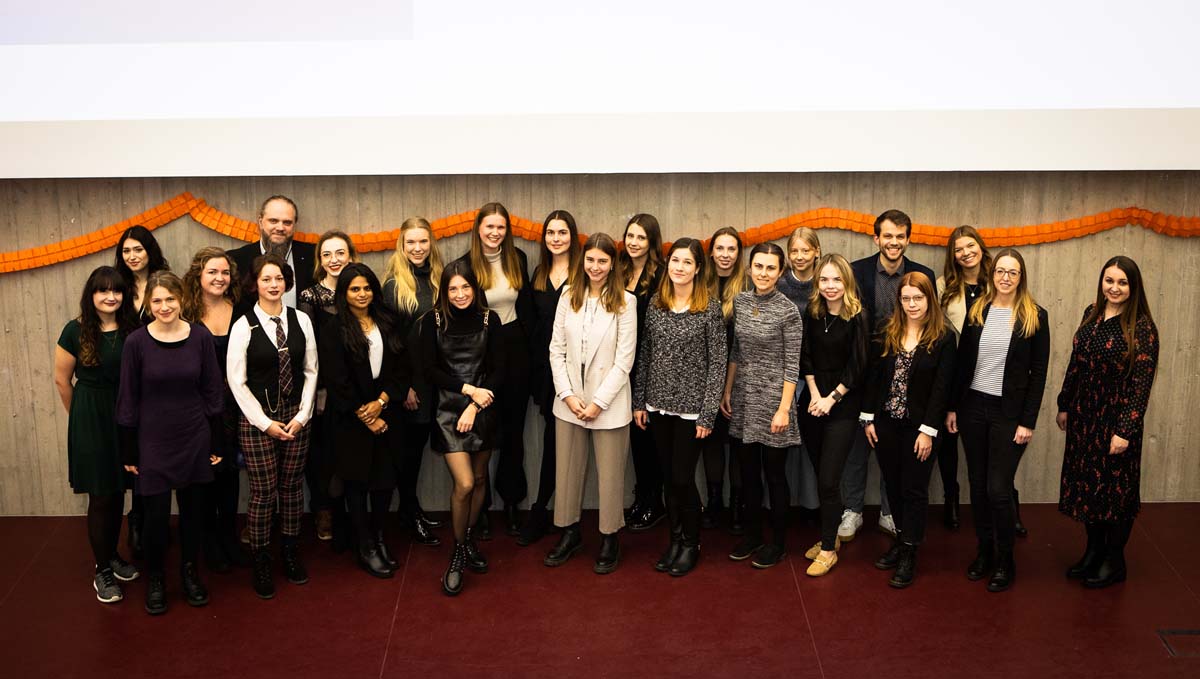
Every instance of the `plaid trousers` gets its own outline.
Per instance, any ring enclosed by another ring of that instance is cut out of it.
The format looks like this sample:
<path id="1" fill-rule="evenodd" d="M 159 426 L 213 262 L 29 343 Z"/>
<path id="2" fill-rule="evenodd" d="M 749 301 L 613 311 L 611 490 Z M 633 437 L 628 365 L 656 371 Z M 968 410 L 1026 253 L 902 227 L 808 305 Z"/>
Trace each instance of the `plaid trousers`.
<path id="1" fill-rule="evenodd" d="M 291 441 L 276 440 L 256 428 L 243 415 L 239 425 L 239 439 L 245 459 L 250 491 L 247 518 L 252 549 L 265 548 L 269 542 L 272 512 L 278 502 L 282 535 L 295 537 L 300 531 L 300 521 L 303 509 L 303 479 L 311 429 L 307 423 Z M 277 419 L 285 423 L 290 422 L 299 410 L 299 403 L 282 406 Z"/>

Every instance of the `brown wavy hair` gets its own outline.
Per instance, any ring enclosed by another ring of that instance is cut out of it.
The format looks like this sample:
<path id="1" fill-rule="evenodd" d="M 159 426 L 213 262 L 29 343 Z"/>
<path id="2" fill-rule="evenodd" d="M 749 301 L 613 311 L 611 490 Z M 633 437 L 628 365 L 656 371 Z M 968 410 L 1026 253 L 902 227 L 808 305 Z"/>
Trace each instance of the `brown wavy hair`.
<path id="1" fill-rule="evenodd" d="M 961 225 L 953 230 L 947 242 L 943 271 L 944 289 L 939 300 L 939 305 L 945 308 L 952 300 L 965 296 L 966 292 L 966 284 L 962 269 L 955 257 L 955 244 L 960 238 L 967 237 L 975 240 L 981 251 L 979 279 L 985 290 L 992 284 L 991 277 L 992 257 L 982 237 L 976 228 L 970 225 Z"/>
<path id="2" fill-rule="evenodd" d="M 546 245 L 545 238 L 545 232 L 551 221 L 560 220 L 566 223 L 569 232 L 570 242 L 567 254 L 568 258 L 568 272 L 574 271 L 583 251 L 579 238 L 576 222 L 571 213 L 565 210 L 554 210 L 546 218 L 543 224 L 543 229 L 539 251 L 539 262 L 532 275 L 532 285 L 534 290 L 545 291 L 550 287 L 549 277 L 554 257 Z M 617 264 L 614 258 L 614 270 Z"/>
<path id="3" fill-rule="evenodd" d="M 705 255 L 702 244 L 699 240 L 685 236 L 673 242 L 666 258 L 668 262 L 671 254 L 678 250 L 687 250 L 694 259 L 697 269 L 693 285 L 693 289 L 689 302 L 689 313 L 701 313 L 707 310 L 710 298 L 710 291 L 709 286 L 705 284 L 707 270 L 710 264 Z M 662 309 L 670 309 L 671 301 L 674 296 L 674 285 L 669 275 L 662 275 L 658 292 L 652 300 L 656 307 Z"/>
<path id="4" fill-rule="evenodd" d="M 224 249 L 213 247 L 204 247 L 195 254 L 188 269 L 183 278 L 182 318 L 191 322 L 201 322 L 204 314 L 203 293 L 200 282 L 200 276 L 209 261 L 220 258 L 228 262 L 230 273 L 230 280 L 223 297 L 235 306 L 240 298 L 239 279 L 236 264 Z"/>
<path id="5" fill-rule="evenodd" d="M 1101 268 L 1098 279 L 1096 300 L 1079 327 L 1094 323 L 1103 318 L 1107 302 L 1104 292 L 1104 273 L 1109 268 L 1115 266 L 1127 275 L 1130 290 L 1129 296 L 1119 316 L 1122 333 L 1126 341 L 1126 350 L 1125 359 L 1128 365 L 1127 372 L 1132 370 L 1137 353 L 1136 328 L 1141 318 L 1153 323 L 1152 317 L 1144 290 L 1142 275 L 1136 262 L 1129 257 L 1118 255 L 1107 260 Z"/>

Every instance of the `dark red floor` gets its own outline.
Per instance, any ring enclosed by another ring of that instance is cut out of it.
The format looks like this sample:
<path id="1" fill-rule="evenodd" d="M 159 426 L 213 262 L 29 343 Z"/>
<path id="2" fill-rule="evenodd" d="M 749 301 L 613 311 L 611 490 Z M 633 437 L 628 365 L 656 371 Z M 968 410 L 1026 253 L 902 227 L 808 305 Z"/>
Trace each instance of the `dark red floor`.
<path id="1" fill-rule="evenodd" d="M 314 539 L 304 545 L 312 582 L 299 588 L 280 580 L 277 599 L 260 602 L 250 590 L 248 571 L 206 576 L 213 603 L 193 610 L 181 600 L 174 566 L 168 579 L 171 610 L 155 619 L 142 612 L 143 582 L 129 584 L 122 604 L 103 606 L 93 596 L 83 518 L 0 518 L 0 675 L 8 677 L 191 677 L 634 676 L 851 678 L 954 677 L 1200 677 L 1200 635 L 1178 635 L 1170 640 L 1179 655 L 1172 657 L 1157 630 L 1200 630 L 1200 504 L 1146 505 L 1128 548 L 1131 580 L 1104 591 L 1086 591 L 1061 575 L 1082 549 L 1082 531 L 1048 505 L 1022 507 L 1031 535 L 1019 543 L 1017 584 L 1008 594 L 991 594 L 962 575 L 975 547 L 969 526 L 952 535 L 939 526 L 940 507 L 932 508 L 930 535 L 920 554 L 918 581 L 907 591 L 893 591 L 871 563 L 887 546 L 887 537 L 870 529 L 843 547 L 839 566 L 825 579 L 807 578 L 802 553 L 817 537 L 812 522 L 798 520 L 792 530 L 790 558 L 776 568 L 760 572 L 724 557 L 736 540 L 721 531 L 704 532 L 704 560 L 692 575 L 677 580 L 651 570 L 666 532 L 623 536 L 623 561 L 617 572 L 603 578 L 590 572 L 595 549 L 594 516 L 584 520 L 588 549 L 561 569 L 547 569 L 540 563 L 552 540 L 522 549 L 504 535 L 482 545 L 492 563 L 491 574 L 471 577 L 456 600 L 440 594 L 439 580 L 449 549 L 393 544 L 407 562 L 394 580 L 374 580 Z"/>

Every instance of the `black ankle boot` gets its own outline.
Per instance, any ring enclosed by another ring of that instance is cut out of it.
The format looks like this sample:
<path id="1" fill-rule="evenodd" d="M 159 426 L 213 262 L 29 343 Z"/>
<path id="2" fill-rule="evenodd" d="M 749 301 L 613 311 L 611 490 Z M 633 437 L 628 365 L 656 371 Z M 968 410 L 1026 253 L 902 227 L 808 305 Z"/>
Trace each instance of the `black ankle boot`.
<path id="1" fill-rule="evenodd" d="M 678 577 L 684 576 L 691 572 L 697 566 L 700 556 L 700 546 L 698 536 L 684 536 L 678 555 L 672 563 L 668 572 L 671 576 Z"/>
<path id="2" fill-rule="evenodd" d="M 1089 522 L 1085 524 L 1087 542 L 1084 553 L 1080 560 L 1067 569 L 1066 574 L 1067 579 L 1084 579 L 1094 574 L 1104 559 L 1106 551 L 1106 534 L 1105 526 L 1099 523 Z"/>
<path id="3" fill-rule="evenodd" d="M 152 615 L 159 615 L 167 612 L 167 606 L 165 580 L 165 576 L 160 573 L 153 573 L 148 576 L 148 584 L 146 593 L 145 608 L 146 612 Z"/>
<path id="4" fill-rule="evenodd" d="M 635 486 L 634 493 L 635 498 L 632 505 L 624 510 L 624 517 L 628 525 L 635 516 L 640 514 L 644 509 L 644 492 L 639 488 Z"/>
<path id="5" fill-rule="evenodd" d="M 729 531 L 731 535 L 740 536 L 744 534 L 744 513 L 745 507 L 743 506 L 740 488 L 735 488 L 731 486 L 729 502 L 730 514 L 730 522 Z"/>
<path id="6" fill-rule="evenodd" d="M 593 568 L 595 573 L 603 575 L 611 573 L 616 569 L 619 561 L 620 549 L 617 534 L 602 534 L 600 551 Z"/>
<path id="7" fill-rule="evenodd" d="M 506 531 L 509 536 L 519 536 L 521 525 L 518 508 L 515 504 L 506 503 L 505 509 L 506 527 Z"/>
<path id="8" fill-rule="evenodd" d="M 450 557 L 449 565 L 442 578 L 442 585 L 444 593 L 449 596 L 455 596 L 462 591 L 466 562 L 466 549 L 464 543 L 456 543 Z"/>
<path id="9" fill-rule="evenodd" d="M 902 543 L 897 537 L 886 552 L 874 562 L 874 566 L 878 569 L 883 570 L 891 570 L 897 568 L 900 563 Z"/>
<path id="10" fill-rule="evenodd" d="M 395 571 L 398 567 L 398 563 L 394 558 L 392 553 L 385 543 L 382 531 L 376 531 L 375 536 L 375 547 L 383 561 L 388 566 L 390 570 Z"/>
<path id="11" fill-rule="evenodd" d="M 489 512 L 485 509 L 480 512 L 474 528 L 475 537 L 481 541 L 491 541 L 492 535 L 490 524 Z"/>
<path id="12" fill-rule="evenodd" d="M 959 498 L 956 496 L 947 496 L 944 501 L 943 510 L 943 521 L 946 528 L 953 531 L 958 530 L 960 526 L 960 518 L 959 513 L 960 507 Z"/>
<path id="13" fill-rule="evenodd" d="M 994 551 L 990 546 L 986 547 L 980 545 L 978 549 L 976 557 L 967 568 L 966 574 L 968 579 L 972 581 L 977 581 L 989 576 L 994 567 Z"/>
<path id="14" fill-rule="evenodd" d="M 424 524 L 426 528 L 431 530 L 440 528 L 443 524 L 443 521 L 432 518 L 425 514 L 423 510 L 418 504 L 414 511 L 414 516 L 416 520 Z"/>
<path id="15" fill-rule="evenodd" d="M 365 545 L 359 547 L 356 551 L 356 560 L 360 567 L 369 574 L 375 577 L 384 579 L 393 577 L 394 570 L 387 562 L 381 553 L 377 546 Z"/>
<path id="16" fill-rule="evenodd" d="M 270 599 L 275 596 L 275 589 L 273 581 L 272 562 L 271 556 L 267 548 L 260 548 L 254 552 L 253 559 L 252 582 L 254 591 L 259 598 Z"/>
<path id="17" fill-rule="evenodd" d="M 629 521 L 629 529 L 634 532 L 642 532 L 651 529 L 668 516 L 665 508 L 662 503 L 660 498 L 655 497 L 645 500 L 639 509 L 638 513 L 634 514 Z"/>
<path id="18" fill-rule="evenodd" d="M 1028 531 L 1024 525 L 1020 515 L 1019 492 L 1015 487 L 1012 492 L 1012 499 L 1014 522 L 1014 530 L 1016 535 L 1020 537 L 1027 537 Z"/>
<path id="19" fill-rule="evenodd" d="M 408 524 L 410 528 L 411 541 L 416 544 L 431 546 L 436 546 L 441 544 L 440 538 L 431 531 L 429 523 L 418 517 L 409 519 Z"/>
<path id="20" fill-rule="evenodd" d="M 211 531 L 206 531 L 204 538 L 204 551 L 205 561 L 210 571 L 214 573 L 223 574 L 230 572 L 232 566 L 216 533 Z"/>
<path id="21" fill-rule="evenodd" d="M 901 543 L 898 562 L 891 578 L 888 583 L 892 588 L 902 589 L 911 585 L 915 577 L 916 565 L 916 545 L 905 543 Z"/>
<path id="22" fill-rule="evenodd" d="M 563 528 L 559 542 L 546 556 L 543 561 L 544 565 L 551 567 L 556 567 L 566 563 L 572 557 L 582 549 L 582 541 L 580 525 L 577 523 Z"/>
<path id="23" fill-rule="evenodd" d="M 188 562 L 183 564 L 181 568 L 182 586 L 187 602 L 191 606 L 197 607 L 206 605 L 209 601 L 208 591 L 200 579 L 195 562 Z"/>
<path id="24" fill-rule="evenodd" d="M 655 570 L 662 572 L 668 572 L 676 561 L 682 549 L 682 526 L 677 524 L 671 527 L 669 545 L 658 561 L 654 565 Z"/>
<path id="25" fill-rule="evenodd" d="M 535 504 L 528 511 L 516 541 L 519 546 L 528 546 L 537 542 L 545 535 L 549 525 L 549 513 L 547 509 Z"/>
<path id="26" fill-rule="evenodd" d="M 987 585 L 988 592 L 1002 592 L 1008 590 L 1015 579 L 1015 561 L 1012 552 L 1001 552 L 998 556 L 996 560 L 995 568 Z"/>
<path id="27" fill-rule="evenodd" d="M 1124 554 L 1124 547 L 1128 540 L 1132 526 L 1132 519 L 1124 521 L 1111 523 L 1106 526 L 1106 534 L 1107 544 L 1103 561 L 1099 564 L 1094 573 L 1084 580 L 1084 587 L 1095 589 L 1104 588 L 1116 583 L 1125 581 L 1127 575 Z"/>
<path id="28" fill-rule="evenodd" d="M 483 574 L 488 572 L 489 564 L 488 560 L 480 551 L 475 541 L 475 537 L 474 529 L 468 528 L 464 545 L 467 568 L 476 573 Z"/>
<path id="29" fill-rule="evenodd" d="M 723 509 L 723 484 L 708 483 L 707 485 L 708 495 L 707 502 L 701 515 L 700 522 L 701 528 L 706 529 L 714 528 L 718 523 L 720 513 Z"/>
<path id="30" fill-rule="evenodd" d="M 309 580 L 308 574 L 301 561 L 300 557 L 298 544 L 294 542 L 284 542 L 281 548 L 281 560 L 285 576 L 291 584 L 300 585 L 306 584 Z"/>

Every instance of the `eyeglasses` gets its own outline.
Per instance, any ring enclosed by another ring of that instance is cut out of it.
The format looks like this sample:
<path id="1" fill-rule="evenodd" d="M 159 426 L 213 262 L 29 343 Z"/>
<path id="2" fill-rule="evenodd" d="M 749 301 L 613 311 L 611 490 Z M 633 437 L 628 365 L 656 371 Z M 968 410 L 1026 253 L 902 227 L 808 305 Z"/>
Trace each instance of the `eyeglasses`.
<path id="1" fill-rule="evenodd" d="M 914 296 L 903 296 L 899 298 L 903 305 L 907 305 L 913 303 L 920 303 L 926 300 L 926 295 L 916 295 Z"/>
<path id="2" fill-rule="evenodd" d="M 994 273 L 997 278 L 1019 279 L 1021 275 L 1021 270 L 994 269 Z"/>

